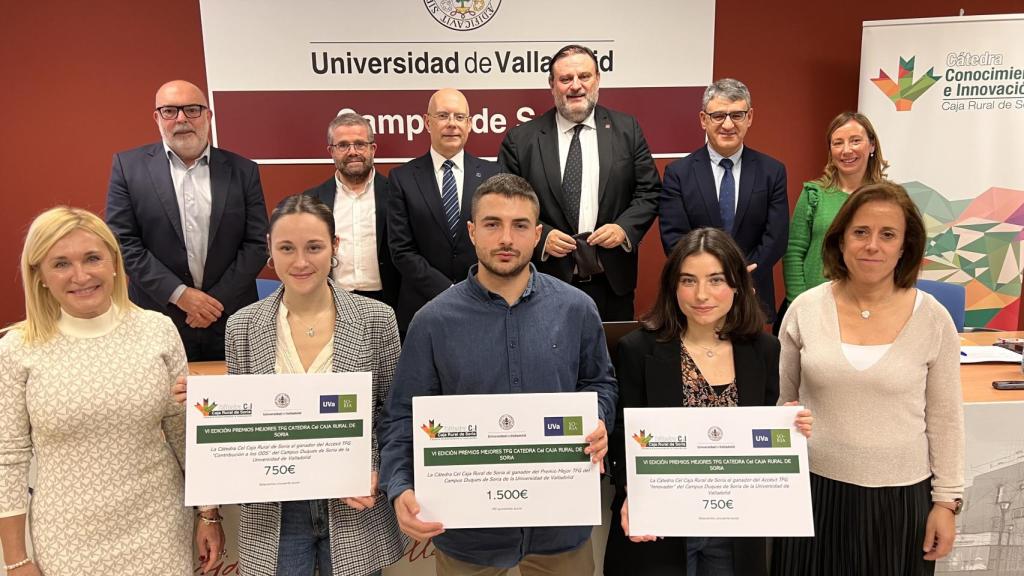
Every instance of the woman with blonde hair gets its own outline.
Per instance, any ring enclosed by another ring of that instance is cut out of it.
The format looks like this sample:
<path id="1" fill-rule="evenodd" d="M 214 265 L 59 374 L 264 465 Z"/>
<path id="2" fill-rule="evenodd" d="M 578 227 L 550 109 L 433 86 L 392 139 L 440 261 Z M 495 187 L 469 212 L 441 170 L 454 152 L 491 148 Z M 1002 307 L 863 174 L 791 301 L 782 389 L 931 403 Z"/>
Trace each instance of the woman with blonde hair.
<path id="1" fill-rule="evenodd" d="M 192 513 L 183 506 L 184 412 L 170 397 L 168 387 L 187 370 L 183 348 L 172 322 L 162 314 L 141 310 L 129 302 L 123 262 L 117 241 L 100 218 L 82 209 L 58 207 L 39 214 L 29 229 L 20 261 L 26 309 L 25 319 L 5 329 L 0 344 L 0 536 L 6 572 L 11 576 L 50 576 L 117 573 L 130 569 L 145 574 L 180 575 L 192 572 Z M 218 524 L 202 522 L 197 534 L 203 548 L 218 555 L 224 536 Z M 34 454 L 38 474 L 29 500 L 29 464 Z M 34 559 L 27 554 L 25 527 L 29 512 Z"/>
<path id="2" fill-rule="evenodd" d="M 791 218 L 788 245 L 783 258 L 783 269 L 786 288 L 786 299 L 777 316 L 776 326 L 780 325 L 788 304 L 804 291 L 825 282 L 822 260 L 822 244 L 825 234 L 839 210 L 852 192 L 864 184 L 872 184 L 884 181 L 888 164 L 883 157 L 881 143 L 873 126 L 866 116 L 858 112 L 847 111 L 836 116 L 826 130 L 826 163 L 821 176 L 813 181 L 805 182 Z"/>

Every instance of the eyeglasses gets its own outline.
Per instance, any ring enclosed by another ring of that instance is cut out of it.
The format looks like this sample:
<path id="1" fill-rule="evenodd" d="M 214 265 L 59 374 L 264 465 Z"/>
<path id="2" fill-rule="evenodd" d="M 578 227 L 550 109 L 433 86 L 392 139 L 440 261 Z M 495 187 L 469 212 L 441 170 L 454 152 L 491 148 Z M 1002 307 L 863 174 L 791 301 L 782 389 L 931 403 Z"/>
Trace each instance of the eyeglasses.
<path id="1" fill-rule="evenodd" d="M 365 152 L 373 142 L 359 141 L 354 142 L 340 142 L 336 144 L 332 144 L 328 145 L 328 149 L 341 153 L 346 151 L 350 148 L 354 149 L 357 152 Z"/>
<path id="2" fill-rule="evenodd" d="M 180 112 L 184 113 L 185 117 L 193 119 L 200 117 L 207 107 L 199 104 L 189 104 L 191 105 L 177 106 L 170 105 L 158 107 L 154 110 L 158 111 L 161 117 L 166 120 L 175 120 Z"/>
<path id="3" fill-rule="evenodd" d="M 723 124 L 726 118 L 730 119 L 735 123 L 742 122 L 747 116 L 750 111 L 748 108 L 748 110 L 725 112 L 715 112 L 709 113 L 705 111 L 704 114 L 710 118 L 713 123 L 718 124 Z"/>
<path id="4" fill-rule="evenodd" d="M 444 111 L 431 114 L 429 115 L 440 122 L 445 122 L 451 120 L 460 123 L 467 121 L 469 119 L 469 115 L 464 113 L 451 113 Z"/>

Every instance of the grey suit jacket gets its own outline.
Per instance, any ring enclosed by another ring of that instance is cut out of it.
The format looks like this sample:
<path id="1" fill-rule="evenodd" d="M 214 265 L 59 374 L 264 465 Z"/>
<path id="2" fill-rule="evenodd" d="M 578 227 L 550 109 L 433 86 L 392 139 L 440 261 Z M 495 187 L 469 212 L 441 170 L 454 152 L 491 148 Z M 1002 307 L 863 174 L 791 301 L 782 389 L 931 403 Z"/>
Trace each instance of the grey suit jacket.
<path id="1" fill-rule="evenodd" d="M 380 466 L 376 430 L 384 403 L 387 398 L 400 349 L 399 339 L 393 311 L 385 304 L 340 290 L 329 280 L 336 308 L 334 331 L 332 367 L 333 372 L 371 371 L 373 375 L 373 399 L 372 466 L 375 471 Z M 379 495 L 375 507 L 358 512 L 336 499 L 328 500 L 333 571 L 336 576 L 361 576 L 393 563 L 401 557 L 406 542 L 398 527 L 393 508 L 386 497 Z M 226 357 L 228 374 L 273 374 L 275 370 L 278 310 L 285 289 L 281 286 L 271 295 L 238 311 L 227 320 Z M 242 504 L 239 532 L 239 551 L 242 574 L 275 576 L 281 523 L 281 508 L 279 503 Z"/>

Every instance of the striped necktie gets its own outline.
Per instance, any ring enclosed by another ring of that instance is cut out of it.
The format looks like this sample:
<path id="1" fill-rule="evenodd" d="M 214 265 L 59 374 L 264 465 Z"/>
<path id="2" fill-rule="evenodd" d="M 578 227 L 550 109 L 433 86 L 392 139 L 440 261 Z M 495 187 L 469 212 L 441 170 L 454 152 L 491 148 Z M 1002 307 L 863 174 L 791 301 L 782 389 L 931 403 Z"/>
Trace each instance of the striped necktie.
<path id="1" fill-rule="evenodd" d="M 456 237 L 459 214 L 459 206 L 456 181 L 453 172 L 454 163 L 449 159 L 443 163 L 442 194 L 442 200 L 444 213 L 447 220 L 450 234 L 453 239 Z"/>

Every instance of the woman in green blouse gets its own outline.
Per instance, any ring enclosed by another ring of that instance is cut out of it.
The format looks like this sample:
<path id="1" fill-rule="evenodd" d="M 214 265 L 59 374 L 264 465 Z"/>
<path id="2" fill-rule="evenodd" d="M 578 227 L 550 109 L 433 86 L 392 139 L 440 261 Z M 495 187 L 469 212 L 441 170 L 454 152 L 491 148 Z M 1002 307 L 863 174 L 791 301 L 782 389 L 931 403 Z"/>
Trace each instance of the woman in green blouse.
<path id="1" fill-rule="evenodd" d="M 872 184 L 885 180 L 884 172 L 888 165 L 882 154 L 881 144 L 869 119 L 861 113 L 848 111 L 840 114 L 832 120 L 827 131 L 827 160 L 823 175 L 816 180 L 804 183 L 790 222 L 789 241 L 783 260 L 786 298 L 778 315 L 777 325 L 781 323 L 786 307 L 802 292 L 826 281 L 823 275 L 822 258 L 822 241 L 835 216 L 851 192 L 865 184 Z"/>

